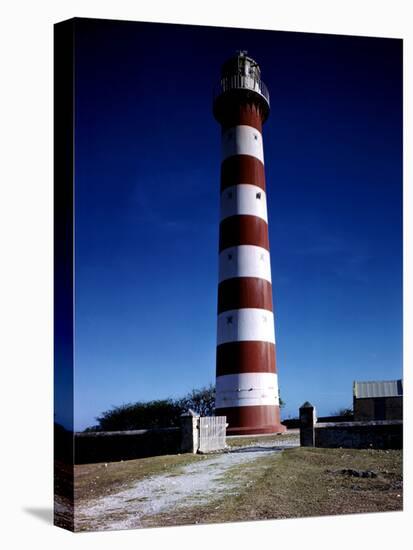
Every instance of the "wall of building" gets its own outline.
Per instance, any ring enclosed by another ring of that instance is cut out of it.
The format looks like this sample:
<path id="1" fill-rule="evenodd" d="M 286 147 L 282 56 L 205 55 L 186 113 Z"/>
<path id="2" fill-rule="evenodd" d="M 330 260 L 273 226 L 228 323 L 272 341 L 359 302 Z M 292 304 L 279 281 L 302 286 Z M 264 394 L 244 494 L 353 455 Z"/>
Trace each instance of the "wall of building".
<path id="1" fill-rule="evenodd" d="M 379 420 L 401 420 L 403 417 L 403 402 L 402 397 L 384 397 L 382 398 L 355 398 L 353 402 L 354 412 L 354 418 L 356 421 Z"/>
<path id="2" fill-rule="evenodd" d="M 403 420 L 403 397 L 390 397 L 386 399 L 386 420 Z"/>

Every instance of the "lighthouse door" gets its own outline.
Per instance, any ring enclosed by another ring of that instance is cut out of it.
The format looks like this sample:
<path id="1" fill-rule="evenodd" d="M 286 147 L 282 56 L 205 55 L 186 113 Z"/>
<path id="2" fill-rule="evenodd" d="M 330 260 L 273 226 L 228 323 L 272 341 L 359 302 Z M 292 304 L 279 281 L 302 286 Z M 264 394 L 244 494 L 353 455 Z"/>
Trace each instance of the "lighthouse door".
<path id="1" fill-rule="evenodd" d="M 226 416 L 217 416 L 215 417 L 200 417 L 199 422 L 199 452 L 205 453 L 225 448 L 226 442 Z"/>

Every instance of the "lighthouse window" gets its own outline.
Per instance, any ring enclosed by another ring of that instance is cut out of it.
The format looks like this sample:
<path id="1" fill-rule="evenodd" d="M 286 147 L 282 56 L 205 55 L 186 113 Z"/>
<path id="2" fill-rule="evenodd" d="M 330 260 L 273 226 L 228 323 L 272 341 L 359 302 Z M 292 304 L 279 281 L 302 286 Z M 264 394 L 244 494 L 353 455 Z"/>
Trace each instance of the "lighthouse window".
<path id="1" fill-rule="evenodd" d="M 261 192 L 257 192 L 259 193 L 256 193 L 256 199 L 261 199 Z"/>
<path id="2" fill-rule="evenodd" d="M 227 319 L 227 325 L 232 325 L 232 320 L 233 320 L 232 316 L 228 316 Z"/>
<path id="3" fill-rule="evenodd" d="M 230 199 L 231 199 L 233 195 L 232 192 L 228 192 L 227 194 L 227 198 Z"/>
<path id="4" fill-rule="evenodd" d="M 258 140 L 258 135 L 256 134 L 254 134 L 254 139 L 257 140 Z"/>
<path id="5" fill-rule="evenodd" d="M 232 260 L 232 255 L 230 252 L 228 255 L 228 260 Z"/>

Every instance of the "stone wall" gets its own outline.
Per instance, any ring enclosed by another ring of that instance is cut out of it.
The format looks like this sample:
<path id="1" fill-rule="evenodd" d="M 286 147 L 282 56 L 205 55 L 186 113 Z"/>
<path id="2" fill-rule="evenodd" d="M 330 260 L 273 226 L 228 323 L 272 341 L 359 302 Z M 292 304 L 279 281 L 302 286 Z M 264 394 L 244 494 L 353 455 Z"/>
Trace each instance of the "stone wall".
<path id="1" fill-rule="evenodd" d="M 299 411 L 300 415 L 300 442 L 301 446 L 310 446 L 332 448 L 354 448 L 401 449 L 403 445 L 403 421 L 399 420 L 336 422 L 318 422 L 317 420 L 315 407 L 308 402 L 305 402 Z"/>
<path id="2" fill-rule="evenodd" d="M 353 415 L 331 415 L 329 416 L 318 417 L 318 422 L 346 422 L 353 421 L 354 419 Z M 286 426 L 288 430 L 295 429 L 300 429 L 300 418 L 294 418 L 292 419 L 286 419 L 282 420 L 282 424 Z"/>
<path id="3" fill-rule="evenodd" d="M 75 464 L 116 461 L 133 459 L 168 454 L 175 454 L 181 452 L 181 429 L 177 427 L 175 428 L 167 428 L 140 430 L 112 432 L 83 432 L 75 434 Z"/>
<path id="4" fill-rule="evenodd" d="M 176 427 L 127 431 L 97 432 L 80 432 L 74 434 L 75 464 L 118 461 L 170 454 L 206 452 L 225 448 L 225 439 L 226 417 L 201 417 L 190 414 L 181 415 L 180 427 Z M 68 443 L 73 442 L 73 436 L 66 438 Z"/>
<path id="5" fill-rule="evenodd" d="M 315 447 L 337 448 L 339 447 L 348 448 L 402 449 L 403 444 L 403 425 L 402 421 L 397 420 L 395 421 L 378 421 L 335 423 L 315 423 Z"/>

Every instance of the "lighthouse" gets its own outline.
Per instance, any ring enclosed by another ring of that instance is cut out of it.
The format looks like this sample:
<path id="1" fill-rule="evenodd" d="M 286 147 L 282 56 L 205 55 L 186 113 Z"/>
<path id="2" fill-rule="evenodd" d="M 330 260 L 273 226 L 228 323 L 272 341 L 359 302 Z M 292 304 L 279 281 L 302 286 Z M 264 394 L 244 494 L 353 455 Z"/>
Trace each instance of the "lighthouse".
<path id="1" fill-rule="evenodd" d="M 241 51 L 223 64 L 219 87 L 215 94 L 213 105 L 214 118 L 221 124 L 221 171 L 220 194 L 219 258 L 218 304 L 216 366 L 216 415 L 226 416 L 228 424 L 227 435 L 271 433 L 286 431 L 280 420 L 279 397 L 275 349 L 275 338 L 264 161 L 262 127 L 268 117 L 270 109 L 269 92 L 262 81 L 260 67 L 246 52 Z"/>

